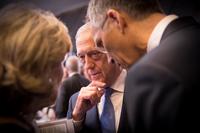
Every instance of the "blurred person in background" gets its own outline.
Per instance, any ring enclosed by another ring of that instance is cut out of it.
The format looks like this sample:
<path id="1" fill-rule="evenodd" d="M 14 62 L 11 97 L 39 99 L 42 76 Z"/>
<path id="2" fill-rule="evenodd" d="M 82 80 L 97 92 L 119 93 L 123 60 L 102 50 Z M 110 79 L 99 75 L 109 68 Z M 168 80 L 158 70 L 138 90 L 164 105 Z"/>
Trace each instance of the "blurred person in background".
<path id="1" fill-rule="evenodd" d="M 56 117 L 59 118 L 64 118 L 67 116 L 68 104 L 70 98 L 72 94 L 79 91 L 82 88 L 80 87 L 86 86 L 90 83 L 89 82 L 85 77 L 80 74 L 80 64 L 79 59 L 77 56 L 73 55 L 66 58 L 64 65 L 64 66 L 67 70 L 68 74 L 68 78 L 67 78 L 62 82 L 60 87 L 59 88 L 59 92 L 56 101 L 55 107 Z"/>
<path id="2" fill-rule="evenodd" d="M 64 58 L 62 62 L 61 61 L 61 65 L 63 72 L 63 74 L 61 82 L 65 81 L 64 80 L 68 78 L 68 72 L 66 66 L 65 68 L 66 64 L 66 61 L 68 57 L 68 53 L 67 53 Z"/>

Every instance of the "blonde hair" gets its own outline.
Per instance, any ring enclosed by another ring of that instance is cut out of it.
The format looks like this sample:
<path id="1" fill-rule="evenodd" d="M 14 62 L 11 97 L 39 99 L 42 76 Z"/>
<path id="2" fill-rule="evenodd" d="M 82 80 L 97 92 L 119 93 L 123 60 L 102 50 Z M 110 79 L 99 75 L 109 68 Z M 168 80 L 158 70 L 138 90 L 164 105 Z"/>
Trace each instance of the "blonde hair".
<path id="1" fill-rule="evenodd" d="M 52 75 L 58 68 L 65 54 L 72 49 L 72 45 L 70 37 L 68 33 L 68 28 L 51 13 L 43 10 L 29 8 L 23 7 L 19 7 L 19 5 L 10 5 L 2 10 L 0 13 L 1 18 L 0 21 L 0 88 L 0 100 L 2 100 L 1 95 L 5 95 L 5 103 L 7 98 L 11 98 L 7 104 L 12 104 L 11 106 L 16 103 L 19 110 L 17 111 L 23 112 L 25 107 L 26 108 L 34 106 L 36 110 L 41 107 L 34 105 L 40 103 L 40 106 L 45 106 L 49 104 L 49 97 L 52 95 L 54 82 L 58 78 L 56 75 Z"/>

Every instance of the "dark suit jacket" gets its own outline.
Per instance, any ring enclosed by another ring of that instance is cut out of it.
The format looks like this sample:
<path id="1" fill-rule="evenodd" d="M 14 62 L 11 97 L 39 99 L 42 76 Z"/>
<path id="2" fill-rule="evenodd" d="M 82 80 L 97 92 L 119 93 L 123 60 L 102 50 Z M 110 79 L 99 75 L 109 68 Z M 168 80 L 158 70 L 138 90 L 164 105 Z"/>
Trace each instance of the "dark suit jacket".
<path id="1" fill-rule="evenodd" d="M 175 132 L 200 132 L 200 125 L 198 121 L 200 120 L 200 92 L 199 94 L 200 86 L 200 47 L 200 26 L 191 18 L 185 17 L 187 18 L 180 18 L 171 22 L 168 26 L 163 35 L 159 46 L 147 54 L 134 65 L 131 68 L 128 73 L 125 85 L 125 103 L 127 106 L 127 112 L 129 123 L 133 133 L 148 133 L 152 132 L 156 133 Z"/>
<path id="2" fill-rule="evenodd" d="M 80 87 L 87 86 L 89 83 L 89 81 L 85 78 L 79 74 L 74 74 L 74 75 L 68 78 L 62 83 L 60 89 L 59 87 L 59 91 L 56 101 L 56 105 L 55 109 L 56 115 L 58 118 L 63 118 L 67 116 L 68 104 L 70 98 L 74 93 L 79 91 L 82 88 Z"/>
<path id="3" fill-rule="evenodd" d="M 81 133 L 101 133 L 101 127 L 99 119 L 98 111 L 97 106 L 95 106 L 87 112 L 86 115 Z M 130 132 L 126 116 L 127 116 L 126 113 L 126 108 L 124 104 L 122 104 L 122 109 L 120 121 L 118 129 L 118 133 L 126 133 Z M 68 119 L 72 118 L 72 113 L 75 106 L 76 101 L 78 96 L 78 93 L 77 93 L 73 95 L 70 99 L 68 111 L 67 116 Z"/>

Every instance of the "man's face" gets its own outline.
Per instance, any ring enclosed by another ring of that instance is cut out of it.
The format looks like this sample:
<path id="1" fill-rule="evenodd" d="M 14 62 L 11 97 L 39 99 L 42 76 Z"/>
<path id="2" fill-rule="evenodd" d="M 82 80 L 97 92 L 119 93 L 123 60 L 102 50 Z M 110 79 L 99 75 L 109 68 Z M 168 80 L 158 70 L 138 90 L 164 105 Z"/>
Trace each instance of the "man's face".
<path id="1" fill-rule="evenodd" d="M 107 51 L 109 55 L 113 58 L 124 68 L 129 68 L 139 59 L 146 53 L 146 48 L 147 44 L 148 36 L 144 35 L 143 34 L 137 26 L 141 26 L 140 20 L 136 20 L 127 13 L 121 10 L 111 9 L 111 8 L 106 11 L 106 13 L 100 17 L 99 18 L 97 13 L 95 16 L 90 14 L 90 22 L 92 23 L 93 29 L 93 34 L 95 42 L 96 47 L 104 51 Z"/>
<path id="2" fill-rule="evenodd" d="M 81 40 L 79 37 L 79 42 L 76 43 L 77 51 L 77 55 L 80 59 L 83 65 L 83 68 L 87 74 L 89 78 L 89 80 L 94 81 L 99 81 L 104 82 L 108 84 L 109 80 L 112 79 L 112 72 L 114 72 L 115 71 L 114 66 L 115 65 L 108 61 L 108 55 L 97 50 L 96 48 L 92 37 L 87 38 L 87 36 L 82 36 Z"/>
<path id="3" fill-rule="evenodd" d="M 115 36 L 116 35 L 111 33 L 110 35 L 106 33 L 108 31 L 102 31 L 100 28 L 99 30 L 95 30 L 94 33 L 95 47 L 100 51 L 102 51 L 109 54 L 111 58 L 112 57 L 116 62 L 117 60 L 117 63 L 121 65 L 121 67 L 125 68 L 129 67 L 127 66 L 126 57 L 127 59 L 126 55 L 127 51 L 126 53 L 123 49 L 124 45 L 122 41 L 120 41 L 120 39 L 116 37 L 114 40 L 113 36 L 114 38 Z"/>
<path id="4" fill-rule="evenodd" d="M 99 49 L 101 51 L 108 52 L 108 54 L 120 64 L 123 68 L 128 68 L 130 64 L 131 65 L 130 61 L 130 57 L 129 52 L 130 54 L 130 47 L 129 49 L 130 43 L 130 42 L 128 38 L 123 34 L 121 32 L 117 27 L 114 21 L 110 20 L 112 19 L 108 17 L 105 17 L 105 19 L 102 24 L 98 27 L 93 27 L 93 32 L 95 44 L 98 50 Z"/>

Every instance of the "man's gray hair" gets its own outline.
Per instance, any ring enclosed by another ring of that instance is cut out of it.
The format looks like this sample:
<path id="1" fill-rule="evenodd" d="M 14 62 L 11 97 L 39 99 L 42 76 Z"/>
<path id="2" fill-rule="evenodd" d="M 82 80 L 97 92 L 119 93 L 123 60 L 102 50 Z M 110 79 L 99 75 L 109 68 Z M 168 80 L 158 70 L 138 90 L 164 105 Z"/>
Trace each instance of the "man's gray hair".
<path id="1" fill-rule="evenodd" d="M 152 13 L 158 12 L 162 12 L 162 11 L 157 1 L 158 0 L 90 0 L 87 13 L 87 17 L 89 17 L 89 19 L 92 23 L 94 27 L 95 26 L 99 28 L 101 24 L 102 24 L 106 16 L 106 13 L 108 9 L 113 9 L 127 13 L 129 16 L 134 18 L 135 19 L 142 19 L 146 17 Z"/>

